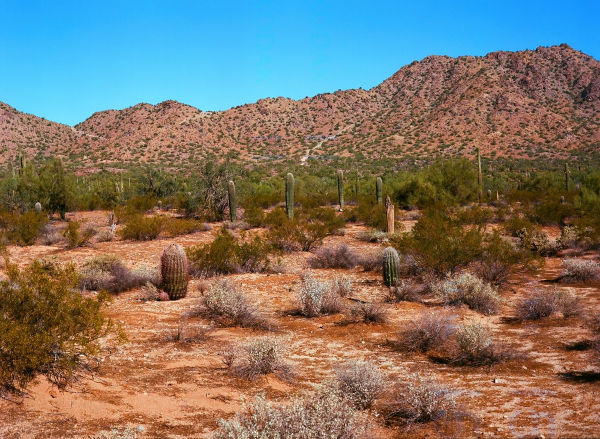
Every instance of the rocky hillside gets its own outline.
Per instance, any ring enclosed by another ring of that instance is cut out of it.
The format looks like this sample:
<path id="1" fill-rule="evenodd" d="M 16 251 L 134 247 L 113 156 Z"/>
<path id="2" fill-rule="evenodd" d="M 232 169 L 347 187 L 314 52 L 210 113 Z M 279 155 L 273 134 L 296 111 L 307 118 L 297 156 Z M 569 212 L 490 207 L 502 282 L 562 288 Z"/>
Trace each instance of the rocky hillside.
<path id="1" fill-rule="evenodd" d="M 596 151 L 600 145 L 600 61 L 564 45 L 517 52 L 495 52 L 482 57 L 463 57 L 431 56 L 406 66 L 379 85 L 369 90 L 358 89 L 327 93 L 296 101 L 285 98 L 269 98 L 221 112 L 206 112 L 171 100 L 156 105 L 140 104 L 127 109 L 98 112 L 73 128 L 20 113 L 5 104 L 0 104 L 0 160 L 7 161 L 19 145 L 26 147 L 29 155 L 63 153 L 88 166 L 95 163 L 119 161 L 173 163 L 193 162 L 212 153 L 221 159 L 229 154 L 234 159 L 259 162 L 290 157 L 303 161 L 334 156 L 395 157 L 418 157 L 471 155 L 476 146 L 489 155 L 535 158 L 565 157 L 574 151 Z"/>

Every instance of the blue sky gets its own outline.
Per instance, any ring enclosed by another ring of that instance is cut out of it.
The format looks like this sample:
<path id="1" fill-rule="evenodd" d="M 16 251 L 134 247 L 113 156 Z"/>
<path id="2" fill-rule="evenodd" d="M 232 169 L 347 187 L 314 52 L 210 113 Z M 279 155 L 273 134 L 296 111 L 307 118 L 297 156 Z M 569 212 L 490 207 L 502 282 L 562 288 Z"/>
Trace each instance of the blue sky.
<path id="1" fill-rule="evenodd" d="M 67 124 L 80 123 L 94 112 L 112 108 L 120 109 L 141 102 L 157 103 L 171 98 L 206 110 L 221 110 L 267 97 L 287 96 L 295 99 L 338 89 L 373 87 L 406 64 L 430 55 L 483 55 L 491 51 L 528 49 L 564 42 L 600 60 L 599 5 L 598 1 L 430 1 L 223 1 L 160 1 L 110 0 L 48 1 L 0 0 L 0 100 L 26 112 Z"/>

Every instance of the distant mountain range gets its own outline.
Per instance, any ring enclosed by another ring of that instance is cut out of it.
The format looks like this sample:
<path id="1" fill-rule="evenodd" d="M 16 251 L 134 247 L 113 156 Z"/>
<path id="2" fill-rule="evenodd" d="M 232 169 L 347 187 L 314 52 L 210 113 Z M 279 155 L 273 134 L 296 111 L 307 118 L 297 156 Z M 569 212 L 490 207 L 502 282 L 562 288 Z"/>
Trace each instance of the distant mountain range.
<path id="1" fill-rule="evenodd" d="M 151 162 L 176 165 L 196 162 L 212 153 L 220 160 L 228 156 L 235 160 L 250 162 L 289 159 L 302 161 L 340 157 L 393 158 L 473 155 L 474 148 L 480 147 L 484 154 L 525 158 L 559 158 L 600 149 L 600 61 L 563 44 L 516 52 L 494 52 L 482 57 L 466 56 L 461 57 L 431 56 L 403 67 L 389 78 L 370 90 L 356 89 L 321 94 L 296 101 L 288 98 L 268 98 L 220 112 L 204 112 L 194 107 L 174 101 L 166 101 L 156 105 L 142 103 L 122 110 L 109 110 L 96 113 L 80 124 L 71 127 L 20 112 L 0 101 L 0 164 L 11 160 L 21 146 L 31 158 L 62 154 L 82 167 L 115 162 Z"/>

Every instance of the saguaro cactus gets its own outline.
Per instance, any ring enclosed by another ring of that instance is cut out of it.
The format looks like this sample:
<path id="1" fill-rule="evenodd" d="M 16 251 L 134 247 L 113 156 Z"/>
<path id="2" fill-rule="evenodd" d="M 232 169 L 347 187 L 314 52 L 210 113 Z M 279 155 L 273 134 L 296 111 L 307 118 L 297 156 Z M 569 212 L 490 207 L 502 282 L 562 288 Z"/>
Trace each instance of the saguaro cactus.
<path id="1" fill-rule="evenodd" d="M 230 212 L 230 221 L 234 223 L 237 219 L 237 206 L 236 191 L 234 182 L 231 179 L 228 183 L 229 210 Z"/>
<path id="2" fill-rule="evenodd" d="M 356 198 L 358 201 L 359 187 L 359 178 L 358 169 L 355 176 L 355 182 L 354 189 Z"/>
<path id="3" fill-rule="evenodd" d="M 162 276 L 161 289 L 169 295 L 170 300 L 176 300 L 185 297 L 187 293 L 188 283 L 188 261 L 184 248 L 179 244 L 170 244 L 164 251 L 161 257 L 161 272 Z"/>
<path id="4" fill-rule="evenodd" d="M 394 205 L 390 202 L 391 203 L 387 203 L 387 209 L 386 213 L 387 217 L 387 230 L 388 234 L 393 234 L 395 230 L 395 216 Z"/>
<path id="5" fill-rule="evenodd" d="M 376 182 L 376 193 L 377 203 L 380 205 L 384 204 L 383 203 L 383 198 L 382 194 L 383 190 L 383 185 L 381 177 L 377 177 Z"/>
<path id="6" fill-rule="evenodd" d="M 343 171 L 338 169 L 337 174 L 337 183 L 338 191 L 339 211 L 343 211 L 344 206 L 344 202 L 343 181 Z"/>
<path id="7" fill-rule="evenodd" d="M 387 247 L 383 253 L 383 276 L 384 284 L 388 287 L 395 287 L 398 281 L 399 263 L 399 256 L 396 250 L 392 247 Z"/>
<path id="8" fill-rule="evenodd" d="M 565 167 L 564 171 L 565 175 L 565 188 L 568 193 L 570 189 L 570 172 L 568 163 L 565 163 Z"/>
<path id="9" fill-rule="evenodd" d="M 286 191 L 285 195 L 286 207 L 286 211 L 288 219 L 292 220 L 294 215 L 294 177 L 292 173 L 288 173 L 286 177 Z"/>

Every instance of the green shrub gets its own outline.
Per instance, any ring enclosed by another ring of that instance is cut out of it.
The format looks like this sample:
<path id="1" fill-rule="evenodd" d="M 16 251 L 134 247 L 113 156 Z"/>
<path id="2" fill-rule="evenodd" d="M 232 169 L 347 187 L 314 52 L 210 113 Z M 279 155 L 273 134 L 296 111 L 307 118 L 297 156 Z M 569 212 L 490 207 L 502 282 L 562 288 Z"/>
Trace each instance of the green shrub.
<path id="1" fill-rule="evenodd" d="M 125 226 L 120 232 L 123 239 L 126 239 L 142 241 L 156 239 L 163 229 L 164 221 L 161 217 L 146 217 L 140 214 L 136 214 L 129 218 L 129 219 Z"/>
<path id="2" fill-rule="evenodd" d="M 34 262 L 30 267 L 21 270 L 13 264 L 7 267 L 7 280 L 0 281 L 0 317 L 0 393 L 22 393 L 31 381 L 39 374 L 45 375 L 49 381 L 61 387 L 68 385 L 74 378 L 79 368 L 87 362 L 98 352 L 99 346 L 98 340 L 105 335 L 110 328 L 110 322 L 103 317 L 100 309 L 107 297 L 100 295 L 96 298 L 87 298 L 80 294 L 77 288 L 77 275 L 73 266 L 62 267 Z"/>
<path id="3" fill-rule="evenodd" d="M 247 223 L 254 227 L 260 227 L 264 225 L 265 219 L 265 214 L 264 209 L 259 206 L 253 206 L 245 209 L 244 213 L 244 217 Z"/>
<path id="4" fill-rule="evenodd" d="M 171 218 L 164 221 L 163 228 L 167 236 L 172 237 L 188 234 L 194 233 L 200 231 L 205 231 L 210 229 L 205 223 L 194 219 L 176 218 Z"/>
<path id="5" fill-rule="evenodd" d="M 393 246 L 401 253 L 413 255 L 421 267 L 441 275 L 454 272 L 466 266 L 481 256 L 483 251 L 483 241 L 484 235 L 478 227 L 464 227 L 460 221 L 451 218 L 444 212 L 434 209 L 428 209 L 415 225 L 412 231 L 392 240 Z"/>
<path id="6" fill-rule="evenodd" d="M 69 221 L 64 233 L 64 237 L 66 238 L 67 242 L 67 247 L 71 249 L 84 246 L 88 244 L 90 239 L 97 233 L 94 228 L 88 227 L 81 231 L 80 232 L 81 223 L 77 221 Z"/>
<path id="7" fill-rule="evenodd" d="M 24 246 L 33 245 L 36 239 L 48 221 L 46 216 L 43 212 L 29 211 L 22 214 L 17 213 L 13 214 L 5 214 L 0 217 L 0 228 L 5 230 L 7 240 L 12 243 Z"/>
<path id="8" fill-rule="evenodd" d="M 186 250 L 190 264 L 190 268 L 193 274 L 210 276 L 220 274 L 226 274 L 238 272 L 258 272 L 263 271 L 268 267 L 269 261 L 268 257 L 272 250 L 269 244 L 257 236 L 250 240 L 246 241 L 242 238 L 235 238 L 228 230 L 222 229 L 212 243 L 191 247 Z"/>

